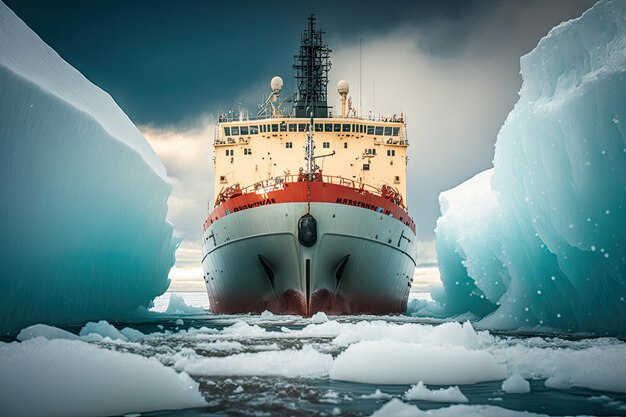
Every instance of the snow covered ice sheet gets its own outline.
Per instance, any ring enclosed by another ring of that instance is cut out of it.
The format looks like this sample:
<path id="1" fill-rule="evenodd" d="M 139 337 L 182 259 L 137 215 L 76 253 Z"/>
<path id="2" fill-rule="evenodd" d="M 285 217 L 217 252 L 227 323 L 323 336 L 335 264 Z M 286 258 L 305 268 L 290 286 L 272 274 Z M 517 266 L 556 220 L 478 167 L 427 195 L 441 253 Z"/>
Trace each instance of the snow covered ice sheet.
<path id="1" fill-rule="evenodd" d="M 27 325 L 42 322 L 57 324 L 83 323 L 89 319 L 129 317 L 138 306 L 148 307 L 152 299 L 166 290 L 177 241 L 172 239 L 172 225 L 166 220 L 167 202 L 171 187 L 163 165 L 142 135 L 109 95 L 90 82 L 31 31 L 10 9 L 0 2 L 0 186 L 0 328 L 0 334 L 16 331 Z"/>
<path id="2" fill-rule="evenodd" d="M 478 326 L 494 329 L 543 328 L 571 332 L 591 332 L 597 334 L 626 335 L 626 56 L 626 1 L 602 1 L 597 3 L 580 17 L 555 27 L 530 53 L 521 58 L 522 87 L 519 100 L 498 134 L 493 168 L 440 195 L 441 216 L 436 227 L 438 260 L 444 289 L 432 289 L 433 298 L 443 305 L 447 314 L 471 313 L 484 318 Z"/>

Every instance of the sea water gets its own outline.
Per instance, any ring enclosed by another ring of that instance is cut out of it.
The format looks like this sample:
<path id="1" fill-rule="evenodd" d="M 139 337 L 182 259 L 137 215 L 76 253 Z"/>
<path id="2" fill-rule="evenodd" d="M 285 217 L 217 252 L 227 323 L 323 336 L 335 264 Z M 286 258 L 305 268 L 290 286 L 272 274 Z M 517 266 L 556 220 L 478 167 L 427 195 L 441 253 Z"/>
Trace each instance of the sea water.
<path id="1" fill-rule="evenodd" d="M 123 363 L 110 363 L 107 368 L 126 367 L 129 358 L 150 358 L 152 365 L 172 369 L 184 377 L 191 376 L 190 389 L 200 394 L 190 404 L 196 404 L 201 395 L 207 404 L 185 408 L 184 404 L 164 407 L 178 410 L 160 410 L 144 406 L 131 406 L 124 412 L 152 410 L 141 415 L 219 416 L 307 416 L 342 415 L 349 416 L 396 415 L 400 406 L 409 415 L 421 415 L 420 410 L 435 410 L 436 415 L 515 415 L 515 410 L 547 415 L 626 415 L 626 373 L 622 359 L 626 357 L 626 342 L 615 338 L 591 338 L 580 335 L 494 333 L 474 329 L 472 324 L 406 316 L 327 316 L 319 314 L 311 318 L 274 315 L 268 312 L 258 315 L 215 315 L 207 311 L 208 300 L 205 292 L 168 293 L 155 300 L 153 311 L 133 323 L 103 322 L 61 329 L 35 326 L 17 336 L 21 343 L 0 343 L 0 350 L 36 342 L 40 344 L 33 352 L 45 352 L 45 346 L 59 339 L 75 338 L 80 340 L 63 342 L 97 347 L 98 352 L 108 351 L 125 353 Z M 514 374 L 528 381 L 528 388 L 519 393 L 503 385 L 502 380 Z M 146 404 L 172 391 L 154 392 L 148 375 L 143 383 L 151 390 Z M 426 388 L 416 399 L 407 392 L 422 380 Z M 10 385 L 30 387 L 33 382 L 21 381 L 19 375 Z M 428 299 L 428 294 L 412 293 L 411 298 Z M 137 383 L 124 388 L 132 396 Z M 7 384 L 6 375 L 0 374 L 0 383 Z M 39 368 L 36 375 L 46 374 L 46 370 Z M 73 395 L 84 396 L 80 387 Z M 73 415 L 71 408 L 63 411 L 65 415 Z M 124 387 L 124 376 L 116 382 Z M 105 408 L 95 413 L 112 413 Z M 104 388 L 99 395 L 107 397 Z"/>

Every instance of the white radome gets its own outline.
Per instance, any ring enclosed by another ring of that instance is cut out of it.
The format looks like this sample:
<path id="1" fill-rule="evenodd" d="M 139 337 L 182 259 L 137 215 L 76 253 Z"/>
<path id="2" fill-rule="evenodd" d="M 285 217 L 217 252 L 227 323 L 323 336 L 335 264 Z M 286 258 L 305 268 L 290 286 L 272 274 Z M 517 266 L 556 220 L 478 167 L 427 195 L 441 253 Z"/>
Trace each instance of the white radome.
<path id="1" fill-rule="evenodd" d="M 349 83 L 345 80 L 340 80 L 337 85 L 337 90 L 340 95 L 343 95 L 348 94 L 349 90 Z"/>
<path id="2" fill-rule="evenodd" d="M 272 91 L 279 91 L 282 89 L 283 85 L 283 81 L 281 77 L 277 76 L 276 76 L 272 78 L 271 83 L 271 87 Z"/>

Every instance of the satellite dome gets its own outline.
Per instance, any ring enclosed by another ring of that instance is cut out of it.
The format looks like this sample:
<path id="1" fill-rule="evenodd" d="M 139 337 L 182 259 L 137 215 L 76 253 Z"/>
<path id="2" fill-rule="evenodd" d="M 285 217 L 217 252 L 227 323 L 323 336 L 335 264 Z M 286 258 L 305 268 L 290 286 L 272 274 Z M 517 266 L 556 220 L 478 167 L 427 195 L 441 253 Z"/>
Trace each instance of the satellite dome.
<path id="1" fill-rule="evenodd" d="M 281 77 L 277 76 L 276 76 L 272 78 L 271 83 L 271 87 L 272 91 L 276 92 L 281 90 L 283 86 L 283 81 Z"/>
<path id="2" fill-rule="evenodd" d="M 349 90 L 349 83 L 345 80 L 340 80 L 337 85 L 337 90 L 340 95 L 348 94 Z"/>

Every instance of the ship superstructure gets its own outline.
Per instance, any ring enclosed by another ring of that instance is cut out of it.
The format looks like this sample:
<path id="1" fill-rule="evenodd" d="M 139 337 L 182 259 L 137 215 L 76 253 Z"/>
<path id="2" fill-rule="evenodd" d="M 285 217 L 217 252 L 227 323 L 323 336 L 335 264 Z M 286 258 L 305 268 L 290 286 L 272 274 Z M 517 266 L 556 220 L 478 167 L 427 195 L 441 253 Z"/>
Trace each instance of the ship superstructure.
<path id="1" fill-rule="evenodd" d="M 256 117 L 221 115 L 215 138 L 215 188 L 217 195 L 204 226 L 203 247 L 204 276 L 212 310 L 218 313 L 271 312 L 307 315 L 320 311 L 331 313 L 404 313 L 415 266 L 415 226 L 403 201 L 406 190 L 407 138 L 403 116 L 360 119 L 347 98 L 349 87 L 347 82 L 341 80 L 337 86 L 342 102 L 341 112 L 335 115 L 327 104 L 327 91 L 330 49 L 322 43 L 322 32 L 315 28 L 315 18 L 311 17 L 302 37 L 299 54 L 295 56 L 294 72 L 298 87 L 297 97 L 280 100 L 283 80 L 275 76 L 271 82 L 272 92 Z"/>

